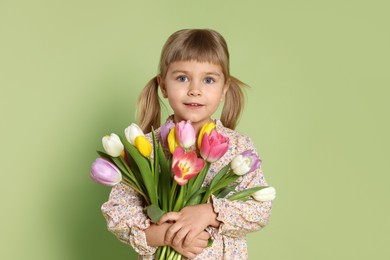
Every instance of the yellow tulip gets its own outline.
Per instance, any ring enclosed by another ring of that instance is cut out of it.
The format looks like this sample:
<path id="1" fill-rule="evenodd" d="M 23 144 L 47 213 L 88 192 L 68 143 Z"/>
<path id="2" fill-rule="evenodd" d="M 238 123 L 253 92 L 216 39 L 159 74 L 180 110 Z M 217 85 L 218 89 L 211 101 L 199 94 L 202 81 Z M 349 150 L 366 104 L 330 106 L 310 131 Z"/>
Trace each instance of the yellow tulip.
<path id="1" fill-rule="evenodd" d="M 199 133 L 198 138 L 198 142 L 197 142 L 199 149 L 200 149 L 203 137 L 203 136 L 206 132 L 209 136 L 212 130 L 216 128 L 216 126 L 214 122 L 209 122 L 211 123 L 207 123 L 203 125 Z"/>
<path id="2" fill-rule="evenodd" d="M 176 139 L 176 130 L 174 126 L 170 131 L 168 135 L 168 139 L 167 137 L 169 149 L 171 153 L 172 154 L 173 154 L 175 149 L 178 145 L 178 143 Z"/>
<path id="3" fill-rule="evenodd" d="M 152 151 L 152 147 L 148 140 L 143 136 L 141 135 L 137 137 L 136 137 L 134 141 L 134 144 L 135 146 L 138 150 L 144 157 L 148 157 L 150 156 Z"/>

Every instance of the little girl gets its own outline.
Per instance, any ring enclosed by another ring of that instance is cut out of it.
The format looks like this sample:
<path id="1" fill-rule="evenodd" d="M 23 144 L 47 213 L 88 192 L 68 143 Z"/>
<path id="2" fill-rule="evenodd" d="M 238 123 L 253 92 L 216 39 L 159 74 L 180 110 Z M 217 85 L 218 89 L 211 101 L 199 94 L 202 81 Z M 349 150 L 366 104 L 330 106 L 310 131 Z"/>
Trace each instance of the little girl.
<path id="1" fill-rule="evenodd" d="M 167 98 L 174 114 L 168 118 L 167 122 L 178 122 L 189 119 L 198 133 L 203 124 L 214 121 L 218 132 L 230 138 L 228 152 L 217 162 L 212 163 L 203 185 L 208 184 L 219 170 L 229 163 L 235 156 L 249 149 L 256 150 L 250 139 L 234 130 L 244 102 L 242 89 L 243 83 L 229 74 L 229 55 L 227 45 L 223 37 L 215 31 L 205 29 L 179 30 L 169 37 L 162 50 L 158 75 L 147 84 L 138 100 L 139 125 L 146 132 L 150 132 L 153 125 L 157 139 L 160 135 L 160 105 L 158 91 L 159 86 L 164 98 Z M 144 203 L 140 195 L 126 185 L 120 184 L 113 187 L 108 201 L 102 205 L 102 211 L 107 221 L 108 229 L 123 242 L 132 246 L 139 255 L 139 259 L 154 259 L 154 254 L 158 246 L 169 245 L 185 257 L 192 259 L 248 259 L 245 234 L 261 229 L 267 224 L 271 211 L 271 202 L 247 201 L 232 201 L 212 197 L 209 203 L 185 207 L 179 212 L 169 212 L 163 216 L 157 224 L 153 224 L 143 211 Z M 236 187 L 237 191 L 257 186 L 267 186 L 261 168 L 242 176 L 240 184 Z M 220 120 L 213 120 L 212 116 L 222 101 L 224 105 Z M 214 240 L 210 247 L 207 242 L 210 237 Z"/>

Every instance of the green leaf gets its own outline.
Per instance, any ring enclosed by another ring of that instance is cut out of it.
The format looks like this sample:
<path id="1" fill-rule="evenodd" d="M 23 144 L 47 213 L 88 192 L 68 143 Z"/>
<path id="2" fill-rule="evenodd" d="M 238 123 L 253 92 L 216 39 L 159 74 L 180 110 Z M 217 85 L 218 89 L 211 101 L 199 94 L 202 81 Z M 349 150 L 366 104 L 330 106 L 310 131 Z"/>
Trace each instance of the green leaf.
<path id="1" fill-rule="evenodd" d="M 230 185 L 239 179 L 240 177 L 242 177 L 235 174 L 231 174 L 229 173 L 227 177 L 222 179 L 222 180 L 217 183 L 213 188 L 213 192 L 217 191 L 222 188 L 226 187 Z"/>
<path id="2" fill-rule="evenodd" d="M 201 170 L 195 178 L 193 178 L 194 180 L 193 182 L 189 182 L 189 189 L 190 187 L 189 197 L 193 197 L 192 196 L 195 192 L 201 188 L 201 186 L 203 183 L 209 169 L 210 165 L 210 163 L 206 161 L 206 163 L 202 170 Z"/>
<path id="3" fill-rule="evenodd" d="M 170 194 L 169 198 L 170 196 L 168 207 L 169 211 L 172 211 L 174 206 L 174 201 L 177 196 L 178 186 L 176 181 L 174 181 L 171 186 Z"/>
<path id="4" fill-rule="evenodd" d="M 153 165 L 153 171 L 154 179 L 156 194 L 158 194 L 158 187 L 160 174 L 159 173 L 159 158 L 157 150 L 158 150 L 158 146 L 155 135 L 153 126 L 152 128 L 152 133 L 153 149 L 153 153 L 154 157 L 153 160 L 155 161 L 151 161 L 151 165 Z"/>
<path id="5" fill-rule="evenodd" d="M 152 205 L 147 206 L 145 209 L 146 213 L 153 223 L 157 223 L 165 213 L 165 212 L 155 205 L 152 204 Z"/>
<path id="6" fill-rule="evenodd" d="M 144 184 L 144 182 L 142 178 L 142 176 L 138 167 L 135 161 L 125 149 L 125 151 L 126 155 L 129 162 L 129 167 L 133 173 L 141 189 L 147 194 L 147 190 Z"/>
<path id="7" fill-rule="evenodd" d="M 214 188 L 215 186 L 229 170 L 230 168 L 230 163 L 224 167 L 215 175 L 210 184 L 209 187 L 210 190 L 213 190 L 213 186 Z"/>
<path id="8" fill-rule="evenodd" d="M 200 204 L 201 201 L 205 192 L 206 192 L 206 188 L 204 187 L 202 187 L 202 188 L 196 191 L 189 199 L 185 204 L 185 206 L 195 205 Z"/>
<path id="9" fill-rule="evenodd" d="M 157 153 L 160 168 L 158 192 L 161 203 L 160 205 L 162 209 L 167 211 L 168 209 L 169 197 L 169 192 L 171 189 L 172 182 L 171 169 L 166 158 L 161 145 L 160 143 L 158 144 Z"/>
<path id="10" fill-rule="evenodd" d="M 147 194 L 152 204 L 158 205 L 158 200 L 157 196 L 156 189 L 155 190 L 156 185 L 154 182 L 154 177 L 148 160 L 140 154 L 136 147 L 135 147 L 129 143 L 126 139 L 121 136 L 120 137 L 120 138 L 126 150 L 129 154 L 129 156 L 133 158 L 139 169 L 142 176 L 143 182 L 146 188 L 147 192 Z"/>
<path id="11" fill-rule="evenodd" d="M 213 195 L 217 197 L 218 198 L 225 198 L 230 192 L 234 192 L 236 187 L 239 184 L 237 183 L 232 185 L 231 185 L 218 190 L 213 193 Z"/>
<path id="12" fill-rule="evenodd" d="M 111 158 L 111 156 L 107 154 L 106 153 L 101 151 L 97 151 L 97 153 L 98 153 L 100 157 L 107 159 L 110 159 L 108 160 L 112 161 Z"/>
<path id="13" fill-rule="evenodd" d="M 232 201 L 235 200 L 240 200 L 249 196 L 250 196 L 257 191 L 263 189 L 267 187 L 268 186 L 260 186 L 258 187 L 250 188 L 236 193 L 229 197 L 228 199 Z"/>
<path id="14" fill-rule="evenodd" d="M 174 204 L 175 204 L 173 210 L 175 212 L 177 212 L 182 209 L 183 205 L 184 197 L 185 193 L 185 189 L 188 188 L 184 185 L 182 186 L 180 186 L 179 191 L 179 195 L 178 195 Z"/>
<path id="15" fill-rule="evenodd" d="M 161 171 L 165 172 L 169 172 L 170 170 L 170 166 L 164 152 L 162 147 L 160 143 L 158 145 L 157 154 L 159 158 L 159 164 L 161 168 Z"/>

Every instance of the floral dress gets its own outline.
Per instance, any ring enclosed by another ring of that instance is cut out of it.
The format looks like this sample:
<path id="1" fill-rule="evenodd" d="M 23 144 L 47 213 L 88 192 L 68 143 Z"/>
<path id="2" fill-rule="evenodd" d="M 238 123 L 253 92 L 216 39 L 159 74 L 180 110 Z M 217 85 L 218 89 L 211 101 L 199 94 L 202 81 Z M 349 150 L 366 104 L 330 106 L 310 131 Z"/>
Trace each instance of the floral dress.
<path id="1" fill-rule="evenodd" d="M 271 213 L 271 202 L 259 202 L 254 200 L 246 201 L 230 201 L 226 199 L 212 197 L 209 203 L 212 203 L 214 210 L 217 214 L 217 218 L 221 223 L 218 228 L 209 227 L 207 230 L 211 235 L 213 242 L 211 247 L 205 248 L 203 252 L 193 259 L 212 260 L 225 259 L 227 260 L 248 258 L 246 238 L 245 235 L 250 232 L 258 231 L 267 224 Z M 139 259 L 145 260 L 154 259 L 154 254 L 157 248 L 148 246 L 144 230 L 150 226 L 151 221 L 143 211 L 144 205 L 143 199 L 140 195 L 125 184 L 118 184 L 112 188 L 108 201 L 103 204 L 101 209 L 107 222 L 108 230 L 112 232 L 119 240 L 133 247 L 135 251 L 139 254 Z M 216 120 L 216 130 L 229 138 L 229 145 L 228 150 L 224 156 L 219 160 L 211 164 L 210 168 L 203 184 L 206 185 L 211 181 L 213 177 L 237 155 L 246 150 L 256 150 L 254 145 L 250 138 L 235 131 L 223 126 L 220 120 Z M 258 186 L 268 186 L 264 178 L 261 166 L 260 168 L 237 179 L 241 183 L 235 188 L 238 191 Z M 160 133 L 158 128 L 155 132 L 157 138 Z M 151 141 L 151 134 L 146 135 Z"/>

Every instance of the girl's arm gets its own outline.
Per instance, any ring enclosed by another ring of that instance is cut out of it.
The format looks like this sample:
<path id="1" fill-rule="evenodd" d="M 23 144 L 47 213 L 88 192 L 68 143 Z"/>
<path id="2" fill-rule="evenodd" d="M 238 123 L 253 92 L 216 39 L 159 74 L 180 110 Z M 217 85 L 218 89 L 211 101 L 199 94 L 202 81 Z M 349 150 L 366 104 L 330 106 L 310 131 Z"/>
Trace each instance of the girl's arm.
<path id="1" fill-rule="evenodd" d="M 217 215 L 217 220 L 221 222 L 221 223 L 218 229 L 213 228 L 213 232 L 217 232 L 222 235 L 233 237 L 243 236 L 250 232 L 256 231 L 267 225 L 272 210 L 271 202 L 260 202 L 253 200 L 244 202 L 242 201 L 233 201 L 223 198 L 212 197 L 211 202 L 213 205 L 214 210 Z M 244 175 L 238 180 L 240 183 L 236 188 L 237 191 L 259 186 L 268 186 L 265 180 L 261 166 L 260 168 L 248 174 Z M 252 150 L 257 154 L 256 149 L 251 139 L 244 135 L 236 135 L 238 132 L 232 132 L 236 134 L 230 136 L 232 146 L 235 150 L 234 154 L 239 154 L 247 150 Z"/>
<path id="2" fill-rule="evenodd" d="M 150 224 L 149 228 L 145 229 L 146 240 L 148 245 L 154 247 L 169 245 L 165 243 L 164 239 L 166 232 L 172 224 L 168 223 L 164 223 L 160 225 Z"/>
<path id="3" fill-rule="evenodd" d="M 256 231 L 267 225 L 271 212 L 272 207 L 271 202 L 260 202 L 253 200 L 244 202 L 242 201 L 231 201 L 224 198 L 218 199 L 212 196 L 212 202 L 214 210 L 217 214 L 217 218 L 221 223 L 218 229 L 214 229 L 214 231 L 224 235 L 232 237 L 243 236 L 250 232 Z M 258 186 L 268 186 L 264 179 L 261 168 L 244 176 L 242 182 L 237 188 L 237 191 Z"/>
<path id="4" fill-rule="evenodd" d="M 108 201 L 102 205 L 102 212 L 107 222 L 108 230 L 114 234 L 120 241 L 132 246 L 137 253 L 141 255 L 153 255 L 157 248 L 152 246 L 149 246 L 146 240 L 146 236 L 144 230 L 150 226 L 151 222 L 143 211 L 144 205 L 142 197 L 132 189 L 126 185 L 122 184 L 118 184 L 112 188 Z"/>

